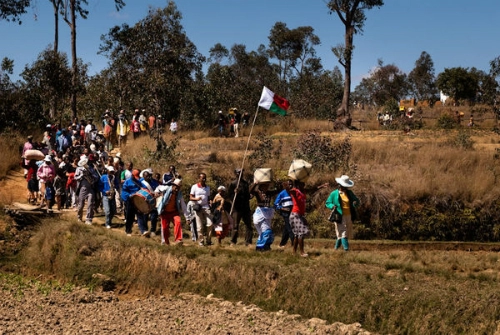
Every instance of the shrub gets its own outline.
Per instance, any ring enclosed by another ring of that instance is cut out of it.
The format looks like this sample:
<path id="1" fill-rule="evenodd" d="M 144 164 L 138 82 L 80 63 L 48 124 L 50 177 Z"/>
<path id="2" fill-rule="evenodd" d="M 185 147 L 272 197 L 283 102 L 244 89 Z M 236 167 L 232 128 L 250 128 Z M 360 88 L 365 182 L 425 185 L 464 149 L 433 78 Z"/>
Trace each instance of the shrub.
<path id="1" fill-rule="evenodd" d="M 298 138 L 297 143 L 297 147 L 294 151 L 295 156 L 311 163 L 315 168 L 332 171 L 338 170 L 340 169 L 346 173 L 349 169 L 349 165 L 352 152 L 352 146 L 349 135 L 343 140 L 333 144 L 331 138 L 323 136 L 322 137 L 318 131 L 310 131 Z"/>
<path id="2" fill-rule="evenodd" d="M 447 114 L 443 114 L 438 118 L 437 123 L 437 127 L 443 129 L 453 129 L 457 127 L 457 122 L 451 115 Z"/>
<path id="3" fill-rule="evenodd" d="M 471 138 L 470 134 L 464 131 L 460 131 L 455 137 L 450 140 L 450 144 L 453 146 L 466 150 L 472 150 L 474 142 Z"/>

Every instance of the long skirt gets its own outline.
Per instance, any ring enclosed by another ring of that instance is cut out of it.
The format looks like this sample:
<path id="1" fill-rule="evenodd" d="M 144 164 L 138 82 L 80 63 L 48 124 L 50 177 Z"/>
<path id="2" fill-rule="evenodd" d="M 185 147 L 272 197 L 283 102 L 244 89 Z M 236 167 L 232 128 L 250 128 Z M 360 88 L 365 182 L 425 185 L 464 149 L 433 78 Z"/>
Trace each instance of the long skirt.
<path id="1" fill-rule="evenodd" d="M 290 215 L 290 224 L 292 228 L 292 231 L 295 237 L 301 238 L 309 233 L 309 228 L 305 220 L 302 216 L 297 213 L 292 212 Z"/>
<path id="2" fill-rule="evenodd" d="M 258 239 L 256 243 L 256 250 L 270 250 L 271 246 L 274 241 L 274 234 L 271 229 L 267 229 L 260 234 Z"/>

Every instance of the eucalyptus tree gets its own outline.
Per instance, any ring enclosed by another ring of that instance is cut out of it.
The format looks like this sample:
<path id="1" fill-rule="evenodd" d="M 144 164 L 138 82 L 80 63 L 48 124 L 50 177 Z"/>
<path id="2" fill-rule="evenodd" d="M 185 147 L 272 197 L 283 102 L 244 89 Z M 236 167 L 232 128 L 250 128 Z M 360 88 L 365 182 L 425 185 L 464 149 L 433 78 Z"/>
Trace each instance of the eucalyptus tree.
<path id="1" fill-rule="evenodd" d="M 79 75 L 77 51 L 76 47 L 77 43 L 77 31 L 76 24 L 78 15 L 83 19 L 87 18 L 89 14 L 89 11 L 85 9 L 85 5 L 89 5 L 87 0 L 65 0 L 63 15 L 64 20 L 70 28 L 71 34 L 71 46 L 72 68 L 72 82 L 73 88 L 71 96 L 71 103 L 72 117 L 73 119 L 77 118 L 77 95 L 78 91 L 76 88 L 79 84 Z M 114 0 L 116 10 L 119 10 L 125 6 L 124 0 Z"/>
<path id="2" fill-rule="evenodd" d="M 382 106 L 391 100 L 398 101 L 406 97 L 409 91 L 409 84 L 407 79 L 407 75 L 403 72 L 394 64 L 384 65 L 383 60 L 378 60 L 378 67 L 371 71 L 368 78 L 363 78 L 359 85 L 356 87 L 355 94 L 358 103 L 363 103 L 378 106 Z"/>
<path id="3" fill-rule="evenodd" d="M 25 83 L 25 88 L 30 90 L 39 96 L 44 110 L 48 111 L 47 118 L 52 119 L 56 117 L 55 113 L 59 110 L 57 102 L 62 101 L 66 101 L 72 91 L 71 75 L 72 76 L 71 70 L 68 65 L 68 60 L 66 54 L 56 52 L 48 48 L 39 54 L 37 60 L 30 66 L 26 66 L 21 75 Z"/>
<path id="4" fill-rule="evenodd" d="M 332 51 L 338 59 L 339 62 L 344 69 L 344 90 L 342 102 L 338 112 L 344 116 L 344 121 L 345 125 L 350 126 L 351 118 L 349 110 L 350 104 L 351 69 L 354 46 L 353 39 L 355 34 L 362 33 L 364 24 L 366 19 L 365 11 L 375 7 L 379 8 L 384 5 L 384 0 L 330 0 L 327 4 L 331 14 L 335 13 L 339 17 L 345 28 L 344 39 L 344 43 L 332 48 Z"/>
<path id="5" fill-rule="evenodd" d="M 146 107 L 157 114 L 161 114 L 168 118 L 178 118 L 185 103 L 185 98 L 192 87 L 194 79 L 201 70 L 205 58 L 197 51 L 196 47 L 188 38 L 181 23 L 182 15 L 178 10 L 174 2 L 170 1 L 167 7 L 160 9 L 150 8 L 147 16 L 131 27 L 125 24 L 111 28 L 108 34 L 101 37 L 100 53 L 105 54 L 110 60 L 110 75 L 118 78 L 121 86 L 119 99 L 123 101 L 123 107 Z"/>
<path id="6" fill-rule="evenodd" d="M 445 68 L 445 70 L 438 75 L 436 82 L 437 88 L 450 97 L 458 104 L 463 100 L 471 102 L 475 100 L 478 89 L 478 78 L 470 72 L 468 68 L 458 67 L 453 68 Z"/>
<path id="7" fill-rule="evenodd" d="M 469 70 L 471 75 L 476 78 L 477 84 L 477 90 L 475 98 L 475 102 L 478 103 L 493 106 L 495 105 L 496 98 L 497 96 L 498 84 L 492 74 L 475 68 L 474 67 Z"/>
<path id="8" fill-rule="evenodd" d="M 325 71 L 322 67 L 320 63 L 311 61 L 310 67 L 300 77 L 292 79 L 290 84 L 290 88 L 291 93 L 289 97 L 293 104 L 293 112 L 296 117 L 303 118 L 307 118 L 328 119 L 336 116 L 336 110 L 341 103 L 343 91 L 343 81 L 342 74 L 339 68 L 335 67 L 332 71 Z"/>
<path id="9" fill-rule="evenodd" d="M 16 22 L 16 21 L 20 24 L 22 23 L 21 18 L 23 14 L 27 13 L 27 8 L 30 6 L 31 0 L 0 0 L 0 20 L 3 20 Z"/>
<path id="10" fill-rule="evenodd" d="M 299 77 L 303 74 L 307 67 L 316 56 L 315 46 L 320 44 L 320 39 L 314 32 L 313 28 L 309 26 L 303 26 L 293 29 L 289 29 L 285 23 L 277 21 L 270 31 L 269 40 L 269 47 L 268 52 L 270 57 L 278 60 L 278 75 L 280 83 L 280 90 L 283 94 L 287 94 L 287 87 L 292 77 Z"/>
<path id="11" fill-rule="evenodd" d="M 411 91 L 416 98 L 421 101 L 426 100 L 431 102 L 438 97 L 438 91 L 436 87 L 435 80 L 435 73 L 434 64 L 431 57 L 427 52 L 423 51 L 420 56 L 415 63 L 414 69 L 410 72 L 408 76 L 409 82 L 411 86 Z"/>

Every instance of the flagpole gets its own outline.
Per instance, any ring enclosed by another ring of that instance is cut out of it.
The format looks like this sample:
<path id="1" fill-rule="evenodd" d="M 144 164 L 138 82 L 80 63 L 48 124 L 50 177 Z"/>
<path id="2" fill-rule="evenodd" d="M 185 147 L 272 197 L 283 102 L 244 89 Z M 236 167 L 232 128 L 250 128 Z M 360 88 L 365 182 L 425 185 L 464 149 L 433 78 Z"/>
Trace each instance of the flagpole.
<path id="1" fill-rule="evenodd" d="M 255 124 L 259 109 L 259 105 L 257 105 L 257 107 L 253 122 L 251 127 L 249 136 L 248 137 L 243 159 L 240 170 L 236 187 L 234 192 L 235 192 L 232 203 L 231 208 L 229 215 L 232 215 L 237 194 L 242 175 L 243 175 L 243 169 L 248 150 L 250 139 L 252 135 L 254 126 Z"/>

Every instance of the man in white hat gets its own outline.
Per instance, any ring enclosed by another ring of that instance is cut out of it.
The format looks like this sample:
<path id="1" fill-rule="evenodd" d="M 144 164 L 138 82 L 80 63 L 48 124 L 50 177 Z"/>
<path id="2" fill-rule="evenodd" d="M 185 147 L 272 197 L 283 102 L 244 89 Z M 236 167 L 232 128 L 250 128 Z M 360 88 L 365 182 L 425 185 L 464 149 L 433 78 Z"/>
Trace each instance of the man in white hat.
<path id="1" fill-rule="evenodd" d="M 325 204 L 327 208 L 340 214 L 340 218 L 335 222 L 335 226 L 337 239 L 335 245 L 335 249 L 338 249 L 342 245 L 345 251 L 349 251 L 349 245 L 348 240 L 353 237 L 352 221 L 357 220 L 356 213 L 357 213 L 355 209 L 359 204 L 359 199 L 354 194 L 350 188 L 354 187 L 354 183 L 347 175 L 343 175 L 340 177 L 335 179 L 339 187 L 330 194 Z"/>
<path id="2" fill-rule="evenodd" d="M 187 212 L 187 208 L 181 192 L 181 179 L 176 179 L 169 185 L 160 185 L 155 189 L 155 193 L 163 195 L 156 209 L 159 214 L 161 219 L 162 233 L 161 243 L 167 245 L 169 244 L 169 234 L 170 236 L 169 227 L 171 221 L 174 225 L 174 243 L 178 244 L 182 244 L 182 227 L 180 213 L 184 215 L 188 224 L 190 223 L 189 216 Z"/>
<path id="3" fill-rule="evenodd" d="M 212 219 L 209 202 L 210 192 L 210 187 L 206 183 L 206 173 L 200 173 L 198 177 L 198 182 L 191 187 L 190 194 L 190 200 L 195 203 L 194 207 L 199 241 L 199 246 L 211 245 L 212 228 Z"/>
<path id="4" fill-rule="evenodd" d="M 101 192 L 102 196 L 103 207 L 105 215 L 105 227 L 110 230 L 111 227 L 112 219 L 116 212 L 116 204 L 115 197 L 116 191 L 119 186 L 118 178 L 114 176 L 115 170 L 111 164 L 106 167 L 108 173 L 102 175 L 99 181 L 99 191 Z"/>
<path id="5" fill-rule="evenodd" d="M 75 179 L 77 182 L 77 186 L 76 195 L 78 198 L 77 218 L 80 222 L 82 221 L 83 209 L 86 199 L 87 201 L 87 210 L 85 224 L 91 225 L 93 220 L 95 203 L 95 195 L 93 185 L 95 181 L 94 177 L 89 169 L 87 157 L 83 156 L 82 157 L 79 162 L 75 172 Z"/>

